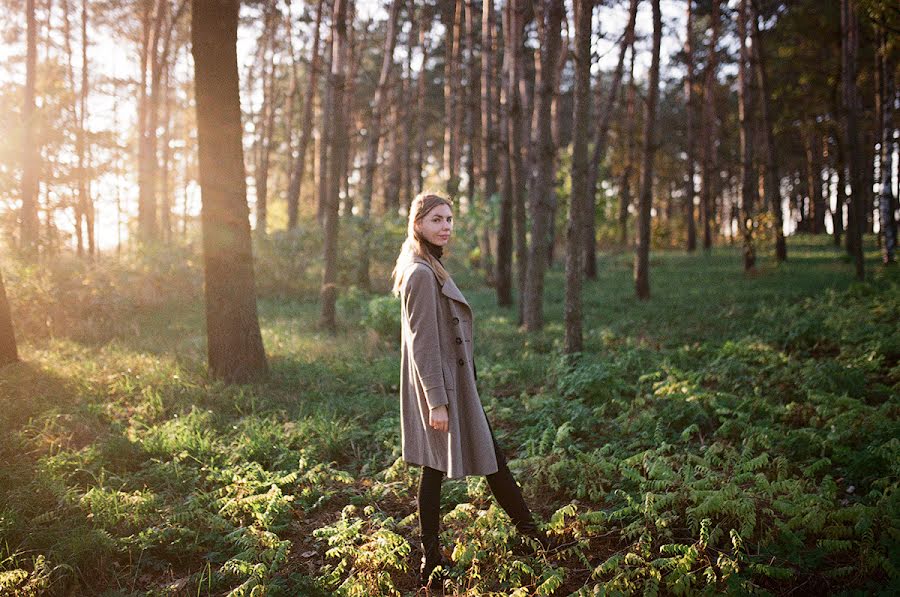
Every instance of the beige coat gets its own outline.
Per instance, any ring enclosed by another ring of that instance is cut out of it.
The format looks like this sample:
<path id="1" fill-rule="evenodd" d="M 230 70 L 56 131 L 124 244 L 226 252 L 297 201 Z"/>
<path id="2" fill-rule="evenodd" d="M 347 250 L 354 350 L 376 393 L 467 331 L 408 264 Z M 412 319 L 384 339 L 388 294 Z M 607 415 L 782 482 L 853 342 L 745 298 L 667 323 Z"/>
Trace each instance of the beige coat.
<path id="1" fill-rule="evenodd" d="M 425 260 L 417 258 L 404 271 L 400 290 L 402 339 L 401 344 L 401 377 L 400 384 L 402 456 L 407 463 L 423 465 L 446 472 L 449 478 L 492 474 L 498 470 L 491 434 L 476 387 L 473 365 L 473 311 L 453 281 L 449 279 L 441 286 L 435 272 Z M 448 406 L 449 432 L 436 431 L 428 425 L 430 409 L 444 404 Z"/>

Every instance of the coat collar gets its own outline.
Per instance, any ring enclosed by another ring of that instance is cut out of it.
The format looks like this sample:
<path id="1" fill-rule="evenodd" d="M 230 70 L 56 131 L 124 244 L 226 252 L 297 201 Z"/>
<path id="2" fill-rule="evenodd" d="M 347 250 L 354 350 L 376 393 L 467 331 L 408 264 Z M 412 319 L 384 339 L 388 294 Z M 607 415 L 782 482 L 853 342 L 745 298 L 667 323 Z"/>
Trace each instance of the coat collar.
<path id="1" fill-rule="evenodd" d="M 451 277 L 448 277 L 446 281 L 441 286 L 441 292 L 446 296 L 466 306 L 471 310 L 471 307 Z M 437 274 L 433 267 L 424 259 L 419 257 L 415 257 L 412 262 L 424 264 L 434 273 L 437 279 Z"/>

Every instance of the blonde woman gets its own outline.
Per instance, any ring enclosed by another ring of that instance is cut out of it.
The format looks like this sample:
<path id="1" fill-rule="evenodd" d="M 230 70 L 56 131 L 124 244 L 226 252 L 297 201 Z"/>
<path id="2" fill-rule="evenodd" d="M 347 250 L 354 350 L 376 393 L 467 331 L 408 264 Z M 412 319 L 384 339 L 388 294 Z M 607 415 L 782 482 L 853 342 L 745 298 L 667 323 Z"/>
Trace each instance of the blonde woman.
<path id="1" fill-rule="evenodd" d="M 404 461 L 422 468 L 417 499 L 423 555 L 420 571 L 422 583 L 427 586 L 433 569 L 443 563 L 439 541 L 440 491 L 443 476 L 459 478 L 471 475 L 484 475 L 494 496 L 520 532 L 546 545 L 547 539 L 538 529 L 492 433 L 476 388 L 476 373 L 474 365 L 473 311 L 441 262 L 443 250 L 450 240 L 453 228 L 453 207 L 450 199 L 435 193 L 421 193 L 411 203 L 408 224 L 408 233 L 393 271 L 393 289 L 401 299 L 402 350 L 400 387 L 402 454 Z"/>

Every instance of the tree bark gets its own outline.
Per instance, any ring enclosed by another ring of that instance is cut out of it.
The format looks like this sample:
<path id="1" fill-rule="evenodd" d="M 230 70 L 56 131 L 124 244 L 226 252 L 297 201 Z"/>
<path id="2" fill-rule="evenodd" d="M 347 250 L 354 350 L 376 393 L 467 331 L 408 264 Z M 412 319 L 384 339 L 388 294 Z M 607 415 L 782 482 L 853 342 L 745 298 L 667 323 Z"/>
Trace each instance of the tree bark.
<path id="1" fill-rule="evenodd" d="M 537 119 L 535 158 L 535 174 L 529 194 L 530 209 L 532 214 L 531 243 L 529 248 L 524 301 L 524 323 L 526 331 L 539 331 L 543 326 L 543 298 L 544 280 L 547 261 L 547 245 L 550 234 L 552 207 L 553 164 L 556 152 L 552 137 L 552 122 L 551 107 L 554 89 L 554 76 L 561 45 L 561 24 L 564 12 L 563 0 L 541 0 L 544 4 L 539 16 L 544 22 L 540 56 L 540 79 L 535 108 Z"/>
<path id="2" fill-rule="evenodd" d="M 879 170 L 880 175 L 879 208 L 882 261 L 885 265 L 894 264 L 897 238 L 897 224 L 894 213 L 894 202 L 892 178 L 893 168 L 893 109 L 897 98 L 894 75 L 895 69 L 891 59 L 886 29 L 878 26 L 878 49 L 882 98 L 881 122 L 878 122 L 880 137 Z"/>
<path id="3" fill-rule="evenodd" d="M 10 307 L 7 298 L 2 272 L 0 272 L 0 366 L 16 362 L 19 360 Z"/>
<path id="4" fill-rule="evenodd" d="M 694 93 L 695 77 L 695 71 L 693 45 L 693 8 L 694 0 L 687 0 L 686 34 L 685 43 L 685 59 L 687 72 L 684 85 L 685 89 L 686 117 L 686 162 L 687 170 L 686 177 L 684 209 L 687 239 L 686 248 L 688 252 L 696 251 L 696 224 L 694 204 L 694 199 L 696 195 L 695 181 L 696 159 L 695 125 L 696 113 L 696 101 Z"/>
<path id="5" fill-rule="evenodd" d="M 593 0 L 575 0 L 575 82 L 573 114 L 572 187 L 567 226 L 565 317 L 565 335 L 564 350 L 566 354 L 581 352 L 583 348 L 582 321 L 582 285 L 584 245 L 580 236 L 586 231 L 581 222 L 587 217 L 593 219 L 592 200 L 593 190 L 589 185 L 588 137 L 591 117 L 590 102 L 591 33 L 592 23 Z"/>
<path id="6" fill-rule="evenodd" d="M 301 132 L 297 149 L 297 154 L 294 160 L 289 183 L 287 200 L 288 206 L 288 229 L 297 228 L 299 211 L 299 199 L 301 192 L 307 156 L 307 150 L 312 130 L 315 93 L 318 83 L 318 77 L 320 57 L 320 28 L 323 12 L 324 0 L 318 0 L 317 4 L 315 25 L 308 69 L 308 76 L 307 85 L 304 91 L 303 106 L 301 121 Z"/>
<path id="7" fill-rule="evenodd" d="M 39 153 L 35 132 L 35 94 L 37 41 L 37 25 L 35 15 L 35 0 L 27 0 L 26 5 L 27 34 L 26 63 L 26 78 L 23 109 L 22 113 L 23 123 L 22 173 L 21 190 L 22 195 L 20 248 L 24 254 L 31 256 L 37 253 L 39 238 L 38 203 L 39 169 Z"/>
<path id="8" fill-rule="evenodd" d="M 369 256 L 371 240 L 371 212 L 375 173 L 377 165 L 379 144 L 381 135 L 381 122 L 389 85 L 397 34 L 397 24 L 401 4 L 401 0 L 391 0 L 379 79 L 372 102 L 371 120 L 367 132 L 367 150 L 361 200 L 362 204 L 361 237 L 360 252 L 357 258 L 356 282 L 361 289 L 369 290 L 371 285 L 369 277 Z"/>
<path id="9" fill-rule="evenodd" d="M 621 177 L 618 218 L 619 244 L 622 248 L 628 245 L 628 224 L 629 208 L 632 202 L 632 176 L 634 168 L 636 148 L 635 135 L 634 131 L 636 118 L 636 103 L 637 87 L 634 78 L 635 55 L 633 45 L 630 59 L 628 93 L 626 101 L 626 112 L 624 132 L 625 140 L 625 163 Z"/>
<path id="10" fill-rule="evenodd" d="M 328 203 L 329 165 L 331 147 L 332 127 L 328 125 L 324 115 L 326 111 L 333 104 L 332 93 L 332 79 L 330 75 L 333 59 L 333 31 L 332 35 L 326 43 L 326 57 L 324 63 L 327 67 L 329 74 L 326 78 L 324 96 L 320 101 L 320 115 L 322 119 L 319 132 L 318 171 L 317 218 L 320 225 L 324 227 L 326 207 Z"/>
<path id="11" fill-rule="evenodd" d="M 629 19 L 619 47 L 619 55 L 608 95 L 602 106 L 594 140 L 594 148 L 588 172 L 589 176 L 588 186 L 591 190 L 585 212 L 583 237 L 584 243 L 584 270 L 587 278 L 596 279 L 597 274 L 595 213 L 600 171 L 607 152 L 608 144 L 609 130 L 623 76 L 626 51 L 633 46 L 638 0 L 630 0 L 629 9 Z M 602 87 L 598 84 L 598 97 Z"/>
<path id="12" fill-rule="evenodd" d="M 230 382 L 246 382 L 267 374 L 267 365 L 258 322 L 249 220 L 244 171 L 239 85 L 236 48 L 239 0 L 193 0 L 191 35 L 194 62 L 202 206 L 201 215 L 203 234 L 208 361 L 211 374 Z"/>
<path id="13" fill-rule="evenodd" d="M 513 305 L 512 276 L 514 192 L 513 188 L 510 141 L 511 98 L 515 91 L 511 89 L 510 72 L 514 74 L 512 42 L 514 36 L 511 28 L 516 21 L 515 16 L 511 14 L 515 9 L 513 0 L 502 4 L 503 59 L 498 78 L 500 82 L 500 101 L 499 148 L 501 171 L 501 195 L 497 239 L 497 250 L 495 284 L 498 306 L 507 307 Z M 493 0 L 488 0 L 483 3 L 483 31 L 490 31 L 493 35 L 493 14 L 487 14 L 488 9 L 493 12 Z M 482 156 L 485 163 L 484 172 L 490 171 L 489 161 L 493 159 L 489 151 L 482 150 Z M 482 89 L 482 112 L 484 113 L 485 90 L 491 88 L 483 82 Z M 491 132 L 491 123 L 483 127 L 483 134 Z M 483 63 L 483 77 L 488 68 Z M 486 116 L 486 122 L 492 122 L 491 116 Z M 490 27 L 485 27 L 485 21 L 490 23 Z M 486 190 L 489 185 L 486 180 L 485 184 Z"/>
<path id="14" fill-rule="evenodd" d="M 843 210 L 846 203 L 846 172 L 847 168 L 844 153 L 844 141 L 838 137 L 836 145 L 837 157 L 836 162 L 837 178 L 836 201 L 836 206 L 832 216 L 834 246 L 841 247 L 841 237 L 844 231 Z"/>
<path id="15" fill-rule="evenodd" d="M 424 185 L 424 167 L 426 147 L 425 138 L 426 121 L 425 112 L 427 87 L 426 89 L 427 75 L 426 65 L 429 56 L 428 35 L 431 28 L 433 15 L 429 14 L 427 5 L 420 8 L 422 25 L 419 31 L 418 45 L 422 54 L 422 64 L 416 82 L 416 141 L 415 162 L 413 166 L 415 174 L 415 190 L 416 194 L 422 193 Z"/>
<path id="16" fill-rule="evenodd" d="M 257 141 L 258 155 L 255 174 L 256 194 L 256 234 L 265 237 L 267 232 L 268 208 L 268 188 L 269 168 L 271 149 L 271 141 L 274 125 L 276 97 L 275 84 L 275 39 L 277 24 L 274 4 L 268 4 L 265 9 L 263 38 L 260 43 L 263 48 L 262 57 L 262 78 L 263 96 L 257 125 L 258 135 Z"/>
<path id="17" fill-rule="evenodd" d="M 750 8 L 751 32 L 755 59 L 757 81 L 760 92 L 760 113 L 763 129 L 763 138 L 765 149 L 765 197 L 773 216 L 775 239 L 775 251 L 776 261 L 781 262 L 787 260 L 787 252 L 783 226 L 781 186 L 778 171 L 777 149 L 774 138 L 769 101 L 769 89 L 766 65 L 766 57 L 754 2 L 751 2 Z M 840 215 L 840 203 L 838 209 L 838 219 Z M 840 201 L 841 194 L 839 190 L 838 197 Z"/>
<path id="18" fill-rule="evenodd" d="M 336 334 L 337 262 L 339 202 L 339 191 L 344 173 L 347 139 L 344 104 L 345 72 L 348 57 L 347 36 L 347 0 L 334 0 L 332 28 L 332 55 L 330 77 L 330 104 L 326 106 L 323 115 L 323 128 L 332 129 L 330 154 L 328 162 L 328 191 L 324 213 L 324 267 L 321 294 L 321 308 L 320 327 Z"/>
<path id="19" fill-rule="evenodd" d="M 865 279 L 863 244 L 863 228 L 865 224 L 865 216 L 864 195 L 858 124 L 859 101 L 856 81 L 857 75 L 856 67 L 859 42 L 855 0 L 841 0 L 842 53 L 842 87 L 844 103 L 845 142 L 846 144 L 844 153 L 849 159 L 851 195 L 850 199 L 851 215 L 848 224 L 848 240 L 851 244 L 857 279 L 861 281 Z"/>
<path id="20" fill-rule="evenodd" d="M 452 198 L 456 198 L 459 183 L 458 176 L 458 150 L 457 125 L 456 121 L 458 97 L 457 90 L 457 71 L 459 60 L 460 32 L 462 24 L 462 0 L 455 0 L 450 23 L 446 23 L 449 34 L 445 37 L 444 92 L 444 135 L 443 158 L 447 194 Z"/>
<path id="21" fill-rule="evenodd" d="M 494 58 L 493 46 L 495 34 L 495 16 L 493 0 L 483 0 L 481 20 L 481 96 L 480 100 L 481 116 L 481 147 L 480 151 L 483 192 L 484 215 L 490 213 L 491 200 L 497 193 L 497 129 L 494 114 L 493 89 Z M 512 304 L 510 277 L 509 247 L 511 247 L 511 212 L 509 203 L 501 202 L 501 211 L 498 235 L 498 251 L 496 271 L 492 271 L 493 264 L 490 253 L 490 232 L 487 224 L 483 227 L 482 235 L 483 252 L 487 251 L 484 263 L 487 279 L 497 286 L 498 302 L 501 306 Z M 499 263 L 501 234 L 503 238 L 506 263 L 501 267 Z M 500 284 L 506 284 L 501 298 Z M 499 281 L 503 276 L 503 283 Z"/>
<path id="22" fill-rule="evenodd" d="M 704 98 L 702 118 L 703 141 L 702 162 L 702 176 L 701 217 L 703 229 L 703 248 L 708 251 L 712 246 L 712 234 L 714 215 L 715 193 L 715 180 L 717 163 L 715 139 L 716 133 L 716 118 L 714 100 L 717 64 L 717 52 L 720 24 L 720 0 L 712 0 L 711 29 L 707 63 L 704 76 Z"/>
<path id="23" fill-rule="evenodd" d="M 754 203 L 757 184 L 753 162 L 754 153 L 753 140 L 753 124 L 752 120 L 753 104 L 749 72 L 752 68 L 750 53 L 747 43 L 747 15 L 748 11 L 747 0 L 740 0 L 738 11 L 739 58 L 738 81 L 738 107 L 740 128 L 741 178 L 741 213 L 739 217 L 739 225 L 742 235 L 742 251 L 744 272 L 755 271 L 756 254 L 754 238 Z"/>
<path id="24" fill-rule="evenodd" d="M 507 51 L 509 58 L 505 75 L 508 105 L 507 118 L 508 156 L 510 173 L 510 198 L 514 228 L 513 238 L 516 260 L 516 280 L 519 299 L 518 306 L 517 321 L 519 325 L 524 324 L 524 301 L 527 272 L 527 252 L 526 173 L 523 161 L 523 136 L 525 132 L 524 120 L 531 117 L 524 110 L 522 98 L 524 67 L 523 37 L 524 19 L 526 6 L 523 0 L 511 0 L 508 4 L 507 11 L 509 23 L 507 41 Z"/>
<path id="25" fill-rule="evenodd" d="M 653 46 L 651 64 L 649 73 L 648 92 L 645 108 L 642 167 L 642 179 L 639 202 L 636 241 L 634 275 L 636 295 L 639 300 L 646 300 L 650 298 L 649 270 L 650 224 L 653 183 L 653 163 L 656 146 L 655 132 L 656 114 L 659 92 L 661 29 L 661 21 L 660 0 L 652 0 L 653 16 Z"/>

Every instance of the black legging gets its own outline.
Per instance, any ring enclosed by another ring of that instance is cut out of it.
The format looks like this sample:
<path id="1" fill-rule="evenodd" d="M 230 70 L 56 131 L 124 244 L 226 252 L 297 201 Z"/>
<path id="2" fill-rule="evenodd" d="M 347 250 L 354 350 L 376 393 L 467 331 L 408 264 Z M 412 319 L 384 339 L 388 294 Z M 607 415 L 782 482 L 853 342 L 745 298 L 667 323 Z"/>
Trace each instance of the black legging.
<path id="1" fill-rule="evenodd" d="M 498 468 L 498 472 L 485 476 L 494 497 L 520 531 L 527 531 L 535 528 L 531 513 L 525 502 L 520 489 L 513 476 L 491 430 L 491 434 Z M 440 493 L 444 472 L 423 465 L 418 492 L 418 506 L 421 537 L 436 537 L 439 531 L 440 511 Z"/>

